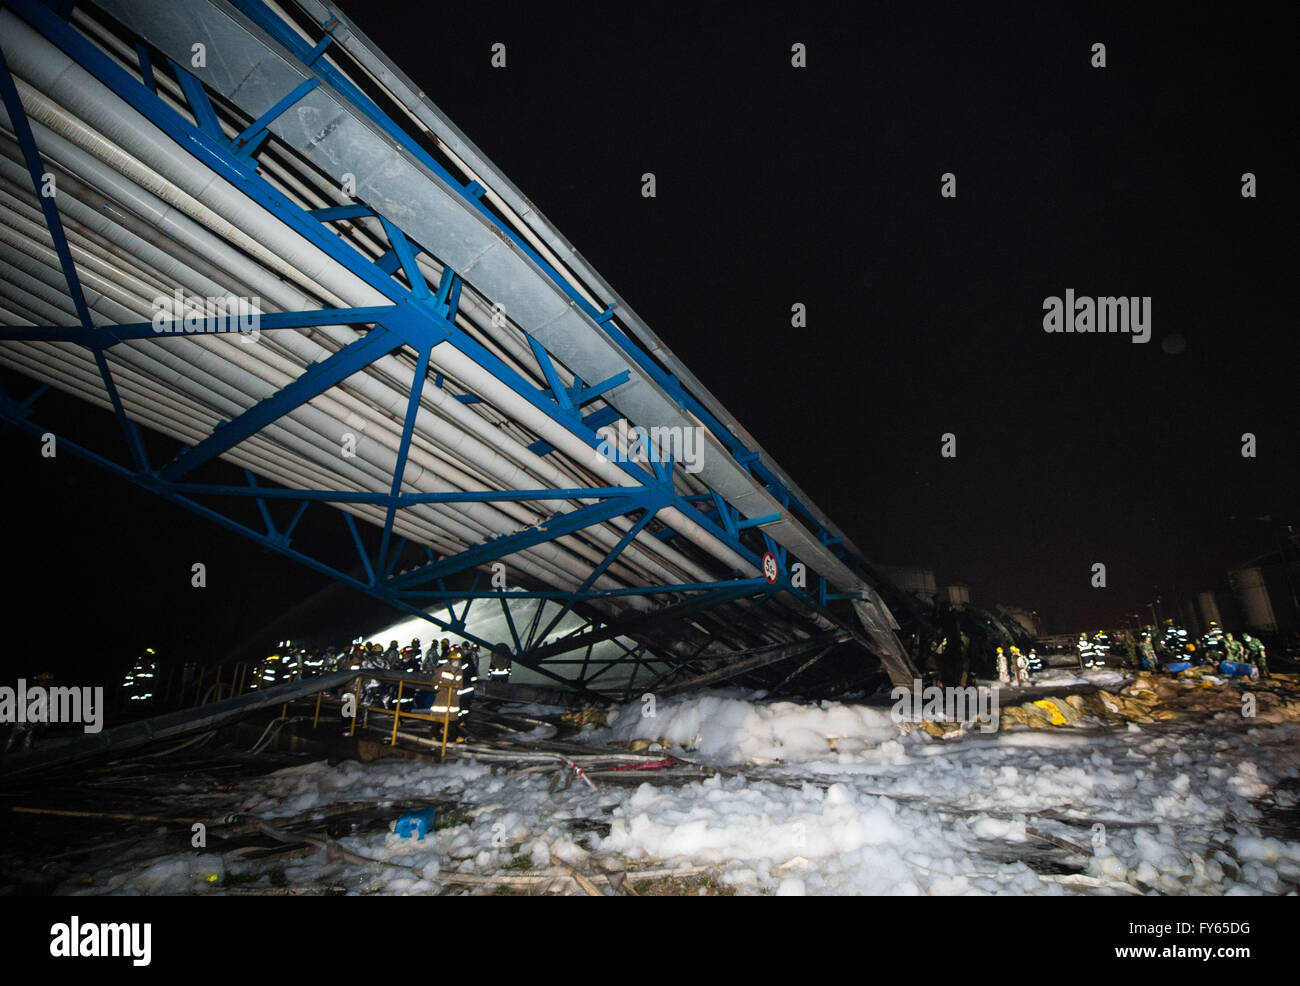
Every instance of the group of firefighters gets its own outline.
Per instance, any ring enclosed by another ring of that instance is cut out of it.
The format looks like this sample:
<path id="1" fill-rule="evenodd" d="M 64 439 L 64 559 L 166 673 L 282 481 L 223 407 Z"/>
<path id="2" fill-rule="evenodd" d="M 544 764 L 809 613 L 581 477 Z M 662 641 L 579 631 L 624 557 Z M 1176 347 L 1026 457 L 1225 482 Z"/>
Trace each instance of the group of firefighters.
<path id="1" fill-rule="evenodd" d="M 433 677 L 433 687 L 416 682 L 399 685 L 397 681 L 363 677 L 358 690 L 359 709 L 397 709 L 403 712 L 418 710 L 447 721 L 452 735 L 458 734 L 470 710 L 479 679 L 479 645 L 474 643 L 454 643 L 448 638 L 433 642 L 426 653 L 418 637 L 402 648 L 395 639 L 386 648 L 376 642 L 364 643 L 359 640 L 341 650 L 332 645 L 320 650 L 281 641 L 275 651 L 252 669 L 249 686 L 259 689 L 322 674 L 345 670 L 407 673 Z M 121 686 L 126 705 L 144 710 L 153 706 L 157 665 L 153 650 L 148 649 L 126 675 Z M 488 676 L 495 681 L 509 680 L 513 657 L 507 645 L 498 643 L 490 650 Z M 352 692 L 356 686 L 350 683 L 340 688 L 339 693 Z"/>
<path id="2" fill-rule="evenodd" d="M 342 655 L 332 653 L 333 648 L 326 649 L 323 670 L 392 671 L 432 676 L 434 688 L 422 688 L 417 684 L 400 684 L 390 679 L 362 678 L 357 688 L 359 712 L 364 717 L 369 710 L 380 708 L 404 712 L 418 711 L 442 720 L 452 738 L 459 740 L 471 708 L 480 677 L 479 644 L 470 642 L 456 643 L 444 637 L 425 652 L 417 637 L 403 648 L 393 639 L 385 650 L 377 641 L 366 644 L 357 641 Z M 505 644 L 496 644 L 489 653 L 489 679 L 504 681 L 510 677 L 512 656 Z M 343 691 L 351 690 L 354 686 L 344 686 Z"/>
<path id="3" fill-rule="evenodd" d="M 1086 633 L 1081 633 L 1076 645 L 1081 667 L 1104 666 L 1112 648 L 1119 650 L 1130 664 L 1149 670 L 1157 670 L 1219 663 L 1225 661 L 1235 664 L 1254 664 L 1262 677 L 1269 677 L 1266 648 L 1259 638 L 1243 631 L 1240 641 L 1231 633 L 1225 633 L 1217 621 L 1211 621 L 1208 631 L 1197 641 L 1191 640 L 1185 629 L 1165 619 L 1163 632 L 1157 635 L 1153 627 L 1147 626 L 1140 635 L 1118 630 L 1113 646 L 1110 635 L 1100 630 L 1090 638 Z"/>
<path id="4" fill-rule="evenodd" d="M 1011 684 L 1019 687 L 1027 684 L 1030 671 L 1042 670 L 1042 662 L 1032 647 L 1026 655 L 1017 645 L 1011 645 L 1007 653 L 1001 645 L 996 648 L 996 672 L 998 681 L 1003 684 Z"/>
<path id="5" fill-rule="evenodd" d="M 406 688 L 391 680 L 365 678 L 360 682 L 359 703 L 362 710 L 375 708 L 394 709 L 403 712 L 418 710 L 444 720 L 454 738 L 459 739 L 460 728 L 469 714 L 479 679 L 479 645 L 475 643 L 454 644 L 447 638 L 443 638 L 425 654 L 418 638 L 400 650 L 394 639 L 385 650 L 377 643 L 364 644 L 356 643 L 335 663 L 338 670 L 383 670 L 432 675 L 434 689 Z M 512 655 L 504 644 L 497 644 L 490 653 L 489 678 L 505 682 L 510 676 Z"/>
<path id="6" fill-rule="evenodd" d="M 1102 630 L 1092 635 L 1080 633 L 1076 646 L 1080 668 L 1106 667 L 1108 659 L 1114 661 L 1113 650 L 1120 658 L 1119 663 L 1151 670 L 1178 670 L 1195 665 L 1218 664 L 1225 661 L 1237 665 L 1254 665 L 1262 678 L 1270 677 L 1265 645 L 1259 638 L 1243 632 L 1239 641 L 1232 633 L 1224 633 L 1218 622 L 1211 622 L 1209 631 L 1197 642 L 1190 641 L 1186 630 L 1166 619 L 1164 633 L 1158 637 L 1149 625 L 1139 636 L 1118 630 L 1113 636 Z M 1001 645 L 996 648 L 996 676 L 999 683 L 1021 686 L 1027 683 L 1030 672 L 1040 670 L 1043 664 L 1033 648 L 1026 654 L 1015 644 L 1005 650 Z"/>

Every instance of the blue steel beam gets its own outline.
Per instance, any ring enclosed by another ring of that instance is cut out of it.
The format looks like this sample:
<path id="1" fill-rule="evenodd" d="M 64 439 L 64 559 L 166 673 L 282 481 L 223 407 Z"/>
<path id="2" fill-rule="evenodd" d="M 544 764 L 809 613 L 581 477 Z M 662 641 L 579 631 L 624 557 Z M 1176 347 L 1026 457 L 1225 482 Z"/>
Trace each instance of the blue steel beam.
<path id="1" fill-rule="evenodd" d="M 270 124 L 287 110 L 319 85 L 319 79 L 313 77 L 305 80 L 296 88 L 277 102 L 263 114 L 251 123 L 247 128 L 234 138 L 233 145 L 237 152 L 247 156 L 251 151 L 250 143 L 266 132 Z"/>
<path id="2" fill-rule="evenodd" d="M 390 588 L 401 588 L 433 580 L 494 561 L 503 557 L 581 530 L 641 508 L 643 500 L 637 496 L 610 497 L 601 503 L 557 514 L 537 525 L 515 534 L 502 536 L 468 549 L 459 554 L 396 576 L 388 581 Z"/>
<path id="3" fill-rule="evenodd" d="M 546 349 L 535 339 L 531 335 L 527 335 L 527 341 L 556 401 L 564 411 L 570 413 L 574 412 L 574 405 L 570 399 L 568 390 L 564 387 Z"/>
<path id="4" fill-rule="evenodd" d="M 646 510 L 607 554 L 603 560 L 584 581 L 578 590 L 578 594 L 584 593 L 590 590 L 597 580 L 650 521 L 654 515 L 650 510 Z M 560 611 L 540 633 L 540 637 L 544 639 L 572 608 L 574 599 L 565 604 Z"/>
<path id="5" fill-rule="evenodd" d="M 136 42 L 134 48 L 137 55 L 138 67 L 144 83 L 150 90 L 156 94 L 157 90 L 156 82 L 153 71 L 152 60 L 145 45 Z"/>
<path id="6" fill-rule="evenodd" d="M 134 422 L 127 417 L 93 324 L 53 195 L 43 192 L 43 165 L 28 119 L 2 49 L 0 49 L 0 93 L 7 111 L 12 129 L 18 141 L 60 263 L 82 332 L 86 334 L 105 388 L 125 437 L 133 459 L 139 468 L 148 468 L 142 442 Z"/>
<path id="7" fill-rule="evenodd" d="M 329 34 L 314 48 L 259 0 L 234 0 L 235 5 L 269 35 L 348 100 L 409 153 L 445 181 L 536 264 L 583 311 L 648 375 L 685 410 L 696 416 L 750 472 L 763 481 L 785 506 L 801 517 L 819 538 L 829 533 L 807 506 L 796 498 L 744 443 L 684 388 L 676 377 L 666 371 L 634 342 L 614 321 L 615 304 L 601 310 L 590 303 L 556 270 L 535 252 L 514 229 L 506 225 L 479 200 L 483 190 L 475 181 L 464 186 L 364 94 L 328 63 L 315 61 L 330 39 Z"/>
<path id="8" fill-rule="evenodd" d="M 769 596 L 776 587 L 769 586 L 762 578 L 737 581 L 707 588 L 697 596 L 650 613 L 638 613 L 597 626 L 592 624 L 589 628 L 533 650 L 533 660 L 543 661 L 550 657 L 566 653 L 583 646 L 622 636 L 633 636 L 650 624 L 680 619 L 685 616 L 748 596 L 757 595 L 760 599 Z"/>
<path id="9" fill-rule="evenodd" d="M 424 301 L 430 297 L 430 291 L 416 260 L 415 252 L 403 232 L 387 218 L 380 216 L 380 221 L 410 285 L 413 297 Z"/>
<path id="10" fill-rule="evenodd" d="M 175 480 L 199 465 L 228 451 L 269 424 L 289 413 L 399 346 L 401 341 L 389 331 L 378 325 L 363 337 L 309 368 L 299 377 L 273 395 L 262 400 L 231 421 L 219 424 L 208 437 L 196 445 L 183 450 L 157 474 L 164 480 Z"/>
<path id="11" fill-rule="evenodd" d="M 378 563 L 378 569 L 386 570 L 389 541 L 397 508 L 397 498 L 401 491 L 411 441 L 429 366 L 431 347 L 427 347 L 420 352 L 413 377 L 411 390 L 390 491 L 390 501 L 386 512 Z"/>
<path id="12" fill-rule="evenodd" d="M 200 80 L 172 60 L 167 59 L 181 87 L 187 103 L 200 129 L 213 138 L 224 141 L 225 137 L 206 90 Z"/>

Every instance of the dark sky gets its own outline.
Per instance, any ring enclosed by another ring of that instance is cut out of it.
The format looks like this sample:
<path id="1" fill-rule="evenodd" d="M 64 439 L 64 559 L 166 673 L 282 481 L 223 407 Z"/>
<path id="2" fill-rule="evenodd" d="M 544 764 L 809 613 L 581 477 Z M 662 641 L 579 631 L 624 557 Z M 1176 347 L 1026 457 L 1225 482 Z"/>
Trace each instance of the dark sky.
<path id="1" fill-rule="evenodd" d="M 523 190 L 868 556 L 888 563 L 932 565 L 943 578 L 969 581 L 977 602 L 1028 604 L 1066 627 L 1110 621 L 1161 592 L 1175 597 L 1222 581 L 1225 569 L 1277 541 L 1262 515 L 1297 523 L 1295 280 L 1297 249 L 1294 15 L 1226 6 L 1205 14 L 1180 4 L 1177 18 L 1120 4 L 1091 14 L 1037 5 L 865 5 L 870 13 L 846 21 L 840 4 L 618 6 L 470 5 L 445 17 L 457 34 L 415 39 L 408 20 L 371 3 L 355 12 L 359 24 Z M 1071 288 L 1081 294 L 1151 296 L 1153 340 L 1045 334 L 1042 300 Z M 808 329 L 790 328 L 791 303 L 808 305 Z M 1091 564 L 1106 563 L 1109 589 L 1090 588 Z M 957 199 L 939 197 L 940 174 L 957 174 Z M 958 458 L 939 458 L 942 433 L 957 434 Z M 1259 198 L 1242 199 L 1240 175 L 1257 174 Z M 1257 435 L 1259 457 L 1242 460 L 1241 434 Z M 640 198 L 639 177 L 655 172 L 658 197 Z M 792 43 L 807 45 L 808 68 L 790 67 Z M 507 68 L 489 66 L 492 43 L 507 45 Z M 1092 43 L 1106 43 L 1107 68 L 1090 67 Z M 1179 356 L 1161 349 L 1172 334 L 1185 341 Z"/>
<path id="2" fill-rule="evenodd" d="M 1158 591 L 1168 600 L 1221 582 L 1227 567 L 1277 543 L 1277 521 L 1297 523 L 1296 304 L 1296 19 L 1284 7 L 1170 14 L 1118 6 L 1066 12 L 1046 4 L 951 10 L 947 6 L 871 5 L 853 20 L 822 5 L 495 4 L 388 5 L 372 1 L 344 9 L 532 200 L 871 559 L 936 568 L 941 579 L 969 582 L 976 602 L 1030 605 L 1060 629 L 1115 623 Z M 57 469 L 31 465 L 31 443 L 10 433 L 0 437 L 9 480 L 9 558 L 22 579 L 7 592 L 17 647 L 48 639 L 116 651 L 157 635 L 201 656 L 221 656 L 325 581 L 157 500 L 63 459 Z M 1120 336 L 1047 335 L 1042 329 L 1042 300 L 1072 287 L 1080 295 L 1151 296 L 1154 334 L 1146 346 Z M 216 558 L 222 584 L 201 598 L 188 589 L 188 558 Z M 378 618 L 359 596 L 339 595 L 330 612 L 363 623 Z M 1092 563 L 1107 564 L 1109 588 L 1089 587 Z M 958 198 L 940 198 L 940 174 L 956 173 Z M 1258 199 L 1241 198 L 1242 172 L 1258 175 Z M 808 328 L 790 328 L 792 303 L 808 305 Z M 957 434 L 957 459 L 939 457 L 942 433 Z M 1258 458 L 1240 457 L 1241 433 L 1257 435 Z M 1107 44 L 1107 68 L 1089 67 L 1092 43 Z M 507 45 L 507 69 L 489 66 L 492 43 Z M 790 67 L 792 43 L 807 45 L 808 68 Z M 640 197 L 640 175 L 656 174 L 657 198 Z M 304 536 L 325 538 L 326 516 Z"/>

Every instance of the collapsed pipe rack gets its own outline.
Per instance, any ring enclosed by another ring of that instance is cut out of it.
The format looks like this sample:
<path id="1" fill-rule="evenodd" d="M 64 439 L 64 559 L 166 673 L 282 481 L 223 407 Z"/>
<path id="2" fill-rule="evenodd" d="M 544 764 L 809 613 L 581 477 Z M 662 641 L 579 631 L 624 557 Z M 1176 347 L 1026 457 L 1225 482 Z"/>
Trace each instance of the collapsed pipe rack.
<path id="1" fill-rule="evenodd" d="M 32 404 L 50 386 L 112 411 L 125 439 L 125 455 L 59 436 L 61 447 L 307 566 L 489 648 L 466 628 L 470 606 L 501 606 L 516 661 L 545 676 L 594 693 L 617 682 L 616 668 L 657 678 L 716 670 L 730 655 L 836 635 L 857 641 L 901 684 L 917 676 L 870 568 L 847 540 L 506 177 L 331 3 L 257 0 L 105 0 L 83 5 L 16 0 L 0 11 L 0 210 L 0 363 L 43 385 L 24 399 L 0 394 L 0 420 L 40 437 Z M 361 569 L 348 572 L 292 542 L 298 520 L 316 502 L 337 508 Z M 168 461 L 149 461 L 141 427 L 172 440 Z M 520 634 L 510 603 L 540 599 L 533 625 Z M 699 469 L 681 467 L 682 441 L 697 441 Z M 233 516 L 251 498 L 264 529 Z M 553 632 L 570 613 L 584 620 L 576 631 Z"/>

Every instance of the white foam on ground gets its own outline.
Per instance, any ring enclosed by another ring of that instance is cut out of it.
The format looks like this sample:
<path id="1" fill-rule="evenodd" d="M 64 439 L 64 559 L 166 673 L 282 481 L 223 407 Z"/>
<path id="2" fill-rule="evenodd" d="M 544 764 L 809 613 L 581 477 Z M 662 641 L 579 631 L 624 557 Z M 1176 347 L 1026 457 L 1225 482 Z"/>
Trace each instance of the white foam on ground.
<path id="1" fill-rule="evenodd" d="M 329 859 L 323 850 L 283 868 L 291 886 L 339 886 L 351 893 L 429 894 L 448 890 L 438 878 L 450 871 L 484 874 L 525 865 L 548 867 L 553 856 L 580 869 L 715 864 L 717 880 L 741 894 L 1059 894 L 1073 891 L 1028 866 L 1037 853 L 1058 852 L 1031 833 L 1033 828 L 1086 849 L 1075 861 L 1085 874 L 1115 889 L 1202 894 L 1285 893 L 1300 888 L 1300 844 L 1262 832 L 1256 799 L 1269 799 L 1280 782 L 1300 776 L 1300 727 L 1225 716 L 1207 722 L 1070 730 L 1016 730 L 940 743 L 918 732 L 901 738 L 886 709 L 831 703 L 760 703 L 732 696 L 707 695 L 660 703 L 652 720 L 637 702 L 617 711 L 601 739 L 661 738 L 694 749 L 696 757 L 720 763 L 765 762 L 740 776 L 717 776 L 681 785 L 588 788 L 580 782 L 554 792 L 546 775 L 517 775 L 471 762 L 439 764 L 410 761 L 312 763 L 245 782 L 233 792 L 231 808 L 272 818 L 366 797 L 453 801 L 468 822 L 437 831 L 421 843 L 378 830 L 343 838 L 344 849 L 381 861 L 368 864 Z M 210 835 L 207 855 L 188 853 L 96 874 L 91 893 L 217 892 L 241 873 L 268 887 L 270 877 L 220 854 L 220 842 Z"/>

